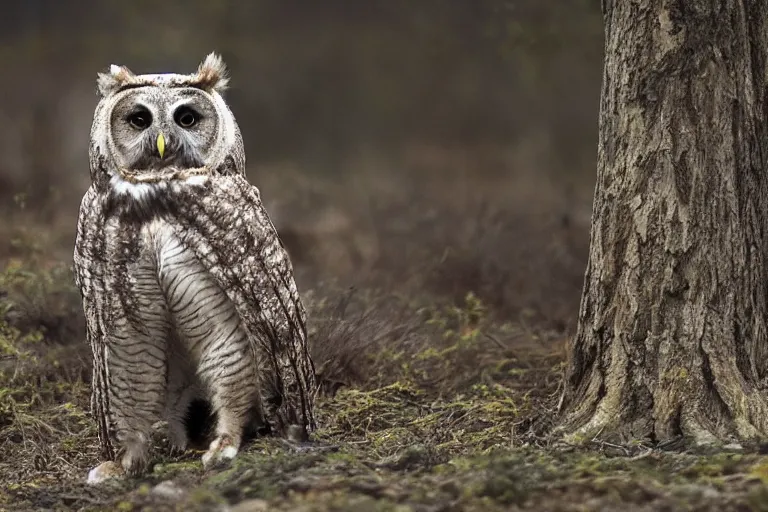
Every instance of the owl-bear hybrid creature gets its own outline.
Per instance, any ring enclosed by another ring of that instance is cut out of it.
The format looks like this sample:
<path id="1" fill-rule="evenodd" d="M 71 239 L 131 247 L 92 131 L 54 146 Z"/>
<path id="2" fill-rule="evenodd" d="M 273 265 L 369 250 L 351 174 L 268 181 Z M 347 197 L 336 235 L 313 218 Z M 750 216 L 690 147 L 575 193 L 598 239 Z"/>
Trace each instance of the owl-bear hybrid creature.
<path id="1" fill-rule="evenodd" d="M 93 362 L 91 407 L 97 423 L 104 462 L 89 473 L 91 483 L 121 474 L 138 475 L 148 470 L 152 426 L 167 421 L 169 439 L 176 448 L 185 449 L 190 442 L 189 417 L 195 403 L 205 403 L 212 412 L 210 443 L 202 459 L 205 468 L 235 458 L 245 434 L 256 431 L 306 440 L 314 428 L 315 371 L 307 346 L 306 313 L 294 281 L 292 264 L 262 204 L 259 191 L 245 178 L 245 155 L 239 127 L 221 94 L 228 82 L 227 71 L 220 57 L 210 53 L 194 74 L 135 74 L 125 67 L 114 66 L 97 78 L 100 100 L 94 113 L 89 154 L 92 183 L 81 203 L 74 254 L 75 281 L 81 292 Z"/>

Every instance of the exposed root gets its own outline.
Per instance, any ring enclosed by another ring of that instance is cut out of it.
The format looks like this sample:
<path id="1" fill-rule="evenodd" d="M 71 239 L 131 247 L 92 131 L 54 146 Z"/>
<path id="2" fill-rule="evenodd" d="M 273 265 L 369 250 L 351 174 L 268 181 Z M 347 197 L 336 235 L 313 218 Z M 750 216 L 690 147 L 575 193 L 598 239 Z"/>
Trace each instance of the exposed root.
<path id="1" fill-rule="evenodd" d="M 740 442 L 755 443 L 768 438 L 763 419 L 768 417 L 768 401 L 756 392 L 736 394 L 732 392 L 722 394 L 724 379 L 713 382 L 703 379 L 698 381 L 695 389 L 685 395 L 673 386 L 656 388 L 654 396 L 655 406 L 651 404 L 628 402 L 618 402 L 610 398 L 618 396 L 633 396 L 625 388 L 622 393 L 609 393 L 596 400 L 583 399 L 552 433 L 570 445 L 584 445 L 596 442 L 606 442 L 618 439 L 623 443 L 649 442 L 658 446 L 682 438 L 688 448 L 719 447 Z M 646 424 L 651 428 L 646 431 L 641 427 Z M 643 416 L 653 421 L 642 422 Z"/>

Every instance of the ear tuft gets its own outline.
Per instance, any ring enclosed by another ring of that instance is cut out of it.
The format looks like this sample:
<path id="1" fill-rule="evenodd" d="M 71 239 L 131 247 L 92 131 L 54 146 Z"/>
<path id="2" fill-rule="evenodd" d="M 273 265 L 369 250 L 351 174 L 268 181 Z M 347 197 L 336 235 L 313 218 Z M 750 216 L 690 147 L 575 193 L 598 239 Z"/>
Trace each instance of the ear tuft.
<path id="1" fill-rule="evenodd" d="M 98 91 L 101 97 L 105 97 L 115 92 L 124 84 L 135 78 L 134 73 L 124 66 L 119 66 L 112 64 L 109 69 L 109 73 L 98 73 L 97 80 L 97 85 Z"/>
<path id="2" fill-rule="evenodd" d="M 223 92 L 228 87 L 229 81 L 228 70 L 220 55 L 216 54 L 215 52 L 211 52 L 200 65 L 198 69 L 195 81 L 198 82 L 200 87 L 209 91 Z"/>

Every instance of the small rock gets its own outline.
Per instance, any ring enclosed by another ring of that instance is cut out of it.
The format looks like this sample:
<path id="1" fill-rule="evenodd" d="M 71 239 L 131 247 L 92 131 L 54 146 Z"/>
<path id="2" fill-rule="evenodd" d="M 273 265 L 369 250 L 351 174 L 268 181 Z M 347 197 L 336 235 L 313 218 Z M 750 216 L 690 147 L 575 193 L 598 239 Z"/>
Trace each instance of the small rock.
<path id="1" fill-rule="evenodd" d="M 184 489 L 172 481 L 163 481 L 156 485 L 150 492 L 154 496 L 170 500 L 177 501 L 182 499 L 186 493 L 185 489 Z"/>
<path id="2" fill-rule="evenodd" d="M 269 509 L 269 504 L 266 500 L 260 499 L 250 499 L 239 503 L 230 508 L 228 512 L 267 512 Z"/>

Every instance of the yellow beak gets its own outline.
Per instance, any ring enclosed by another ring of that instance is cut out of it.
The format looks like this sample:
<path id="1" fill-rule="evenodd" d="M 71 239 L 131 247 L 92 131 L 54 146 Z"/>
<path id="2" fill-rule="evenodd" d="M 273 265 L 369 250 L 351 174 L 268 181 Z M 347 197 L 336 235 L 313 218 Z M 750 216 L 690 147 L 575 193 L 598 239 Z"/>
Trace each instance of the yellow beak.
<path id="1" fill-rule="evenodd" d="M 162 133 L 162 132 L 158 134 L 157 141 L 157 147 L 160 157 L 163 158 L 165 150 L 165 139 Z"/>

